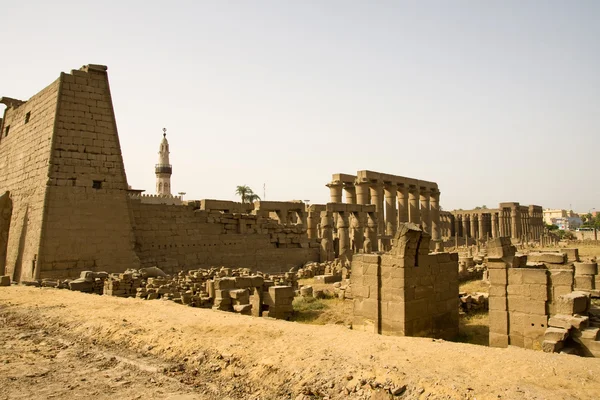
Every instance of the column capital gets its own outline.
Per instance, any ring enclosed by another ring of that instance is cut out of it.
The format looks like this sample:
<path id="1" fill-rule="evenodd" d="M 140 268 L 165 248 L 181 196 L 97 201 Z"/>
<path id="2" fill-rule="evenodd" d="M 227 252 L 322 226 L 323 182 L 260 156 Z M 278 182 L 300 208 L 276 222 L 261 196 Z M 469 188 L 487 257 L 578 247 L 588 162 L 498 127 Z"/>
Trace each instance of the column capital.
<path id="1" fill-rule="evenodd" d="M 343 185 L 343 183 L 339 181 L 333 181 L 325 185 L 326 186 L 330 188 L 335 188 L 342 187 Z"/>

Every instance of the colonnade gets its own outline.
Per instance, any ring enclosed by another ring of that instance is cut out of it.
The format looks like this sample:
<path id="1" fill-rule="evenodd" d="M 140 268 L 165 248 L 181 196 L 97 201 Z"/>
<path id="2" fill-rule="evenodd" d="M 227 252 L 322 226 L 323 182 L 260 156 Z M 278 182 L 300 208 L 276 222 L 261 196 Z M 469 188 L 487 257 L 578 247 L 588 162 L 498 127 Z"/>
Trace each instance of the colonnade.
<path id="1" fill-rule="evenodd" d="M 357 175 L 334 174 L 329 184 L 331 203 L 343 203 L 347 204 L 368 205 L 375 205 L 377 228 L 377 235 L 393 237 L 400 222 L 410 222 L 421 225 L 425 231 L 431 234 L 433 241 L 437 242 L 441 241 L 440 198 L 440 192 L 436 183 L 424 181 L 370 171 L 358 171 Z"/>
<path id="2" fill-rule="evenodd" d="M 503 237 L 510 237 L 514 239 L 526 241 L 533 240 L 538 240 L 544 231 L 543 216 L 543 210 L 541 206 L 529 205 L 531 206 L 522 206 L 517 203 L 500 203 L 499 209 L 456 210 L 452 212 L 454 219 L 454 235 L 460 237 L 481 239 Z"/>

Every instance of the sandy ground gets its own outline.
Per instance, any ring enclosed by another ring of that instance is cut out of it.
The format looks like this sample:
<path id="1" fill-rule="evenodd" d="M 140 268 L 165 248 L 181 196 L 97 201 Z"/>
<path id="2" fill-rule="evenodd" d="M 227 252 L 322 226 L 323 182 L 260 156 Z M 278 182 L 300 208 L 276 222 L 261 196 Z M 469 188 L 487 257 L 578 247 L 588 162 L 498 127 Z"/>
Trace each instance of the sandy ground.
<path id="1" fill-rule="evenodd" d="M 600 360 L 557 354 L 548 354 L 516 348 L 500 349 L 421 338 L 389 337 L 354 331 L 340 325 L 316 326 L 186 307 L 165 301 L 147 301 L 90 295 L 67 291 L 12 286 L 0 290 L 0 398 L 136 398 L 231 399 L 390 398 L 381 388 L 395 389 L 401 399 L 449 398 L 457 399 L 600 399 Z"/>

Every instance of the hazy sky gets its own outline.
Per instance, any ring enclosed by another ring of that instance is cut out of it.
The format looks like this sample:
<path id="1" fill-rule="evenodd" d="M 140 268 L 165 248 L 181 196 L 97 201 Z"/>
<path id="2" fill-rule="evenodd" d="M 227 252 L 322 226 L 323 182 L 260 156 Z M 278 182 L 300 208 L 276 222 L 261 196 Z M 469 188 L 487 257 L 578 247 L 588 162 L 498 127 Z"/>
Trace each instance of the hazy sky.
<path id="1" fill-rule="evenodd" d="M 187 192 L 186 199 L 235 199 L 235 185 L 247 184 L 262 196 L 265 183 L 267 200 L 309 200 L 315 204 L 330 200 L 326 185 L 333 173 L 351 173 L 366 169 L 438 182 L 443 209 L 495 207 L 501 200 L 584 211 L 600 206 L 597 157 L 600 146 L 600 1 L 224 1 L 2 1 L 0 29 L 3 53 L 0 65 L 0 95 L 26 100 L 65 72 L 90 63 L 107 65 L 129 185 L 154 193 L 155 183 L 154 169 L 163 127 L 167 127 L 173 167 L 172 188 Z"/>

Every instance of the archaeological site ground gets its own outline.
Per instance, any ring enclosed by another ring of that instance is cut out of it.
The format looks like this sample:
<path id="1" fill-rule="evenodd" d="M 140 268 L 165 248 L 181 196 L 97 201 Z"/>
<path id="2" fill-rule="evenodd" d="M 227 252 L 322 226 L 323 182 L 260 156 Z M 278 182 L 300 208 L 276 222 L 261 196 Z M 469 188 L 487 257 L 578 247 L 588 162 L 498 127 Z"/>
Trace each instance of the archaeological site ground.
<path id="1" fill-rule="evenodd" d="M 402 171 L 341 173 L 333 172 L 330 182 L 314 182 L 329 189 L 330 202 L 321 205 L 298 201 L 230 201 L 214 199 L 185 200 L 172 192 L 168 132 L 159 140 L 155 195 L 129 187 L 123 161 L 106 66 L 90 64 L 61 76 L 27 101 L 1 97 L 6 107 L 0 127 L 0 399 L 100 398 L 245 399 L 600 399 L 600 277 L 597 264 L 600 248 L 597 238 L 567 242 L 545 228 L 542 206 L 500 201 L 497 208 L 443 211 L 439 183 L 395 174 Z"/>

